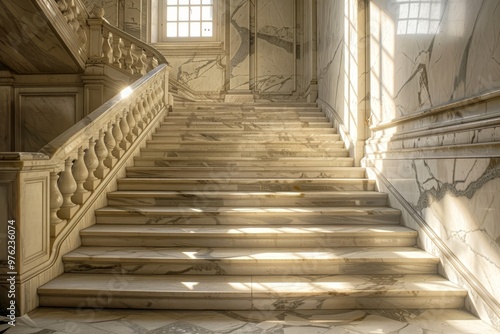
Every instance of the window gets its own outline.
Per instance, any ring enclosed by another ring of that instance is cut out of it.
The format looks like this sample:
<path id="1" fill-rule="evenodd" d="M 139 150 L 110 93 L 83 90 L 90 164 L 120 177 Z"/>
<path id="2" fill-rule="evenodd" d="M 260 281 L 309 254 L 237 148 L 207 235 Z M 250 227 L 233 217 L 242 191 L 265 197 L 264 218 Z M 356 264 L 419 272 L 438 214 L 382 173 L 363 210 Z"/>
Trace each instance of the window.
<path id="1" fill-rule="evenodd" d="M 398 0 L 399 6 L 399 14 L 397 30 L 397 35 L 416 34 L 434 34 L 438 32 L 439 25 L 441 14 L 441 0 Z"/>
<path id="2" fill-rule="evenodd" d="M 163 0 L 163 14 L 161 18 L 162 39 L 166 40 L 175 39 L 189 39 L 210 40 L 215 37 L 214 28 L 214 7 L 213 0 Z"/>

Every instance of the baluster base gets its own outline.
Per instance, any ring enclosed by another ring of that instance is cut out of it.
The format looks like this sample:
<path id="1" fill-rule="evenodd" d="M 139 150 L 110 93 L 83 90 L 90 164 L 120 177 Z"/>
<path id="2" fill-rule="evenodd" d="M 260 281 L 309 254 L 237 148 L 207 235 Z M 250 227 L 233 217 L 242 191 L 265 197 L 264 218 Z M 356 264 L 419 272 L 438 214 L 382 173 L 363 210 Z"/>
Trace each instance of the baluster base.
<path id="1" fill-rule="evenodd" d="M 98 179 L 102 179 L 105 178 L 108 173 L 109 173 L 109 169 L 99 169 L 94 171 L 94 177 L 95 175 Z"/>
<path id="2" fill-rule="evenodd" d="M 94 191 L 97 187 L 99 185 L 100 181 L 99 179 L 96 179 L 92 180 L 88 180 L 84 182 L 84 188 L 89 191 Z"/>
<path id="3" fill-rule="evenodd" d="M 71 198 L 72 202 L 80 204 L 82 204 L 90 197 L 91 193 L 89 192 L 83 192 L 81 193 L 75 193 Z"/>
<path id="4" fill-rule="evenodd" d="M 60 220 L 59 222 L 50 224 L 50 236 L 53 237 L 57 237 L 61 232 L 66 225 L 67 220 Z"/>
<path id="5" fill-rule="evenodd" d="M 63 219 L 67 219 L 67 220 L 71 219 L 78 210 L 80 207 L 80 205 L 74 205 L 76 206 L 68 207 L 62 207 L 57 213 L 59 218 Z"/>
<path id="6" fill-rule="evenodd" d="M 115 166 L 118 160 L 116 157 L 116 156 L 112 157 L 107 157 L 103 162 L 105 166 L 111 169 L 112 168 Z M 114 155 L 113 152 L 112 154 Z"/>

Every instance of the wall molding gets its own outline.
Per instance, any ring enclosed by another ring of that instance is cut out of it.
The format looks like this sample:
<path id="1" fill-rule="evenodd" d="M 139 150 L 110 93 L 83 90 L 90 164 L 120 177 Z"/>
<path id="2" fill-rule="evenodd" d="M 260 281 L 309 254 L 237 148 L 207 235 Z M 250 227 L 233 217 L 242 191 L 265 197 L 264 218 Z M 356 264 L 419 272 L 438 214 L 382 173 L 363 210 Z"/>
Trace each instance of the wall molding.
<path id="1" fill-rule="evenodd" d="M 488 306 L 490 319 L 495 327 L 500 327 L 500 302 L 493 297 L 474 276 L 469 270 L 458 258 L 438 235 L 432 229 L 427 223 L 413 208 L 395 188 L 390 182 L 376 167 L 372 166 L 373 162 L 368 160 L 367 162 L 368 166 L 366 167 L 369 172 L 372 179 L 376 179 L 377 183 L 382 185 L 382 191 L 387 192 L 390 198 L 394 199 L 400 206 L 411 218 L 425 235 L 437 249 L 439 254 L 433 254 L 440 258 L 441 262 L 444 260 L 450 264 L 452 268 L 464 281 L 467 286 L 465 287 L 469 292 L 468 298 L 477 311 L 477 308 L 470 295 L 471 290 L 476 295 Z M 409 224 L 402 219 L 403 226 Z M 446 269 L 443 265 L 444 272 L 448 274 Z M 427 251 L 431 252 L 423 247 Z"/>
<path id="2" fill-rule="evenodd" d="M 476 96 L 467 98 L 457 101 L 434 107 L 432 107 L 419 111 L 415 112 L 410 115 L 406 115 L 392 120 L 375 125 L 369 128 L 373 132 L 380 131 L 404 123 L 416 120 L 433 115 L 439 114 L 448 111 L 459 108 L 470 106 L 491 100 L 498 99 L 500 98 L 500 89 L 485 93 L 481 95 Z"/>

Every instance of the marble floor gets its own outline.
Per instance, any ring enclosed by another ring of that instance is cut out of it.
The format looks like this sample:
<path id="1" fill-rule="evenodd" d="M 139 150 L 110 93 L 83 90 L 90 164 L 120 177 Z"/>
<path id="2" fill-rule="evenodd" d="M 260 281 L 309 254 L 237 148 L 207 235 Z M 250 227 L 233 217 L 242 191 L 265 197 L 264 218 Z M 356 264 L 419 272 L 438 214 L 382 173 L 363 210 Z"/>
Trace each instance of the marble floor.
<path id="1" fill-rule="evenodd" d="M 455 309 L 411 310 L 297 311 L 175 311 L 71 309 L 60 308 L 39 308 L 27 315 L 16 319 L 16 327 L 8 326 L 6 317 L 0 317 L 0 333 L 13 334 L 26 334 L 30 333 L 45 334 L 131 334 L 135 333 L 146 334 L 168 334 L 173 333 L 200 334 L 231 333 L 258 334 L 262 333 L 305 334 L 346 334 L 369 333 L 378 334 L 382 333 L 401 334 L 457 334 L 461 333 L 480 334 L 500 333 L 479 319 L 465 311 Z"/>

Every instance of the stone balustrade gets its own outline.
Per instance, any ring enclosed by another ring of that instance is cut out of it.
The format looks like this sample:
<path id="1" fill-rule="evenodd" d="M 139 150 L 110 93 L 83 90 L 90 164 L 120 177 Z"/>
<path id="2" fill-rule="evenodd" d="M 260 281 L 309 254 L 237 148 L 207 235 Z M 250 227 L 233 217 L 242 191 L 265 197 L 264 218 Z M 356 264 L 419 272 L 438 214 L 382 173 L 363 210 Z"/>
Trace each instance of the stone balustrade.
<path id="1" fill-rule="evenodd" d="M 49 156 L 48 165 L 57 164 L 57 168 L 51 167 L 50 188 L 50 232 L 52 238 L 57 237 L 61 231 L 101 183 L 154 119 L 157 114 L 164 109 L 168 101 L 165 101 L 166 91 L 165 92 L 167 66 L 163 65 L 150 72 L 147 76 L 126 89 L 120 95 L 106 103 L 67 131 L 42 148 L 40 152 Z"/>
<path id="2" fill-rule="evenodd" d="M 37 306 L 35 299 L 28 297 L 35 295 L 37 287 L 60 273 L 61 264 L 60 259 L 63 254 L 77 245 L 78 231 L 92 223 L 94 215 L 94 209 L 105 204 L 106 193 L 116 186 L 116 178 L 124 176 L 125 168 L 130 163 L 168 111 L 168 107 L 172 102 L 172 98 L 168 91 L 168 75 L 170 68 L 167 64 L 160 64 L 117 95 L 35 153 L 10 152 L 0 154 L 0 192 L 5 200 L 0 203 L 6 222 L 7 218 L 15 221 L 17 234 L 23 239 L 18 246 L 16 270 L 21 293 L 18 302 L 20 313 L 25 313 Z"/>

